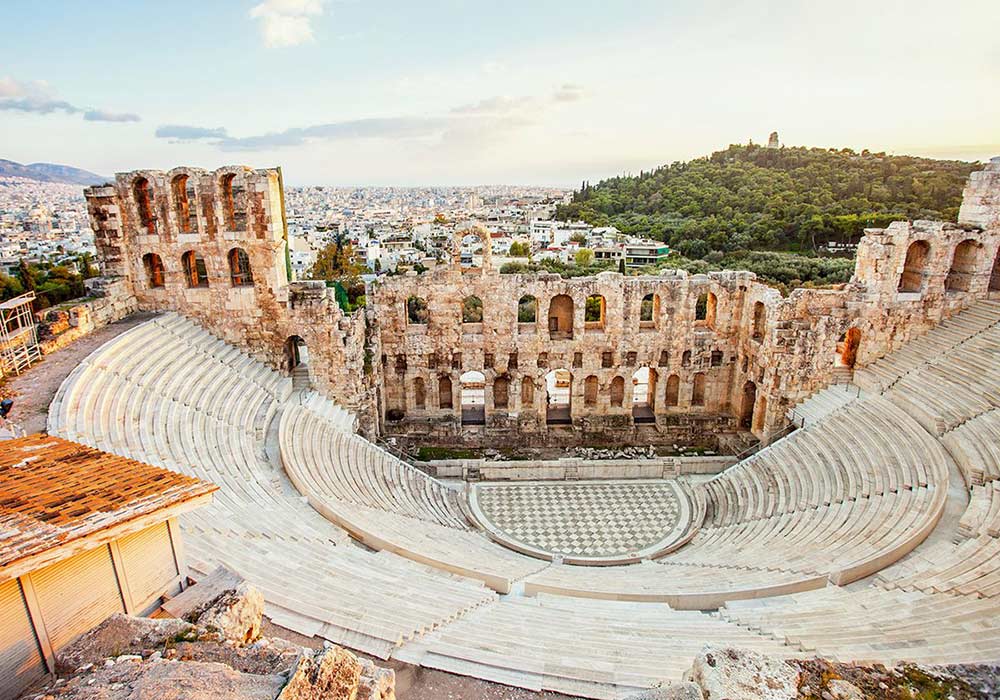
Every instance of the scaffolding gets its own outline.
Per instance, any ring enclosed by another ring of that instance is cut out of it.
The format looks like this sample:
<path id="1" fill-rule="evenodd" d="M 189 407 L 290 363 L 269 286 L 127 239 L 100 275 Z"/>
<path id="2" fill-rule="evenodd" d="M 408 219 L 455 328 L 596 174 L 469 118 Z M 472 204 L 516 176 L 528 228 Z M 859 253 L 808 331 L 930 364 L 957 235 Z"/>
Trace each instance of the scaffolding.
<path id="1" fill-rule="evenodd" d="M 32 303 L 35 298 L 34 292 L 29 292 L 0 303 L 0 377 L 14 374 L 19 375 L 41 357 L 35 321 L 32 311 Z"/>

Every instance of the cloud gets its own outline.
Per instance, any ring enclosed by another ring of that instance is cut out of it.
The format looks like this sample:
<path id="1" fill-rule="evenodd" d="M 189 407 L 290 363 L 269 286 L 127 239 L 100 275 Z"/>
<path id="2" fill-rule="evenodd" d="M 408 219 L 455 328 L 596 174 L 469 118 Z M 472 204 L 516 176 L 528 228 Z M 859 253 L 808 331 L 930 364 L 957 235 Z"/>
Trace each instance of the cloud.
<path id="1" fill-rule="evenodd" d="M 174 139 L 181 141 L 187 141 L 201 139 L 219 139 L 228 137 L 226 129 L 222 127 L 214 128 L 209 128 L 181 125 L 165 125 L 157 128 L 155 132 L 155 137 Z"/>
<path id="2" fill-rule="evenodd" d="M 83 114 L 83 119 L 87 121 L 130 122 L 140 121 L 140 116 L 130 113 L 117 113 L 101 109 L 85 109 L 58 98 L 51 86 L 44 81 L 22 81 L 6 76 L 0 78 L 0 110 L 15 111 L 38 114 L 48 114 L 59 111 L 69 114 Z"/>
<path id="3" fill-rule="evenodd" d="M 260 30 L 266 47 L 273 48 L 290 47 L 313 41 L 312 18 L 323 15 L 326 0 L 264 0 L 250 9 L 250 17 L 259 21 Z"/>
<path id="4" fill-rule="evenodd" d="M 83 116 L 84 120 L 89 121 L 118 122 L 136 122 L 140 121 L 140 117 L 132 113 L 117 113 L 106 110 L 98 109 L 93 109 L 85 112 Z"/>
<path id="5" fill-rule="evenodd" d="M 298 127 L 246 137 L 231 137 L 224 127 L 210 128 L 174 125 L 158 127 L 156 137 L 172 139 L 176 142 L 204 140 L 224 151 L 257 151 L 300 146 L 313 141 L 354 141 L 370 139 L 397 141 L 422 141 L 447 148 L 473 148 L 498 143 L 514 132 L 537 125 L 556 103 L 577 100 L 582 94 L 582 87 L 566 84 L 547 97 L 524 96 L 520 97 L 496 96 L 457 106 L 440 116 L 406 116 L 365 118 Z"/>
<path id="6" fill-rule="evenodd" d="M 557 102 L 574 102 L 584 98 L 584 90 L 582 86 L 570 83 L 566 83 L 557 88 L 553 94 L 553 100 Z"/>

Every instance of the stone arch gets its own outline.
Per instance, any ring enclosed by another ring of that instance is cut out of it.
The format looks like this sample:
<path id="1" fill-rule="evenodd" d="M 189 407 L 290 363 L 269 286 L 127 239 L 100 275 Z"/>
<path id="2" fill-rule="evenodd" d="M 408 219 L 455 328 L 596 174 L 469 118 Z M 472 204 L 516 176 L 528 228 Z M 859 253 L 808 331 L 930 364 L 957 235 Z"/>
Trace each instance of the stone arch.
<path id="1" fill-rule="evenodd" d="M 153 190 L 150 182 L 145 176 L 138 176 L 133 180 L 132 187 L 133 196 L 136 203 L 140 226 L 146 229 L 148 234 L 153 235 L 157 234 L 153 204 Z"/>
<path id="2" fill-rule="evenodd" d="M 186 173 L 179 173 L 171 179 L 171 190 L 178 229 L 179 233 L 186 233 L 197 232 L 198 228 L 197 217 L 197 202 L 194 187 L 190 182 L 190 176 Z"/>
<path id="3" fill-rule="evenodd" d="M 446 375 L 441 375 L 438 379 L 438 407 L 441 409 L 449 409 L 453 408 L 453 389 L 452 380 Z"/>
<path id="4" fill-rule="evenodd" d="M 519 323 L 535 323 L 537 320 L 537 308 L 538 306 L 536 297 L 529 294 L 521 297 L 518 302 L 518 309 L 517 311 Z"/>
<path id="5" fill-rule="evenodd" d="M 463 425 L 485 425 L 485 384 L 486 378 L 483 372 L 476 370 L 471 370 L 462 374 L 459 379 L 460 383 L 460 393 L 461 421 Z"/>
<path id="6" fill-rule="evenodd" d="M 200 256 L 193 250 L 188 250 L 182 256 L 182 265 L 184 272 L 187 285 L 190 288 L 206 288 L 210 285 L 207 270 L 204 258 Z"/>
<path id="7" fill-rule="evenodd" d="M 591 375 L 586 378 L 584 384 L 584 405 L 589 406 L 596 406 L 599 389 L 599 383 L 598 379 L 595 375 Z"/>
<path id="8" fill-rule="evenodd" d="M 587 297 L 585 303 L 585 329 L 604 329 L 606 321 L 606 298 L 602 295 L 594 294 Z"/>
<path id="9" fill-rule="evenodd" d="M 660 312 L 660 296 L 654 293 L 649 293 L 644 296 L 640 303 L 640 317 L 639 315 L 640 328 L 651 329 L 658 327 Z"/>
<path id="10" fill-rule="evenodd" d="M 610 404 L 614 407 L 622 407 L 624 402 L 625 384 L 624 378 L 620 376 L 616 376 L 611 380 L 609 395 L 610 393 Z"/>
<path id="11" fill-rule="evenodd" d="M 483 305 L 482 300 L 477 296 L 471 295 L 464 298 L 461 305 L 462 323 L 479 324 L 483 322 Z"/>
<path id="12" fill-rule="evenodd" d="M 308 366 L 308 352 L 306 344 L 303 338 L 297 335 L 292 335 L 287 338 L 284 344 L 284 358 L 286 371 L 290 374 L 299 366 Z"/>
<path id="13" fill-rule="evenodd" d="M 484 227 L 477 225 L 471 228 L 455 231 L 453 239 L 453 261 L 456 267 L 465 270 L 486 270 L 492 268 L 491 256 L 492 241 L 489 233 Z M 476 238 L 481 251 L 481 266 L 477 267 L 474 263 L 475 249 L 467 256 L 462 253 L 466 238 L 472 236 Z"/>
<path id="14" fill-rule="evenodd" d="M 689 367 L 691 364 L 692 353 L 691 350 L 685 350 L 682 354 L 682 359 L 681 363 L 682 367 Z"/>
<path id="15" fill-rule="evenodd" d="M 414 408 L 422 410 L 426 408 L 426 389 L 425 380 L 421 377 L 416 377 L 413 382 Z"/>
<path id="16" fill-rule="evenodd" d="M 965 292 L 969 291 L 977 269 L 982 245 L 974 239 L 967 239 L 960 242 L 955 248 L 950 269 L 945 283 L 946 291 L 953 292 Z"/>
<path id="17" fill-rule="evenodd" d="M 930 244 L 924 240 L 918 240 L 911 243 L 907 250 L 897 289 L 900 292 L 922 292 L 930 253 Z"/>
<path id="18" fill-rule="evenodd" d="M 763 339 L 766 326 L 766 309 L 763 302 L 758 301 L 754 303 L 753 318 L 752 338 L 759 341 Z"/>
<path id="19" fill-rule="evenodd" d="M 219 180 L 224 228 L 225 230 L 234 232 L 246 230 L 246 205 L 244 188 L 237 179 L 236 173 L 231 172 L 222 174 Z"/>
<path id="20" fill-rule="evenodd" d="M 572 375 L 570 371 L 564 368 L 550 370 L 544 377 L 546 390 L 546 423 L 551 424 L 572 424 Z"/>
<path id="21" fill-rule="evenodd" d="M 703 292 L 697 298 L 695 304 L 695 322 L 701 322 L 710 327 L 714 327 L 716 322 L 718 300 L 716 296 L 713 292 Z"/>
<path id="22" fill-rule="evenodd" d="M 692 384 L 691 405 L 694 406 L 705 406 L 705 392 L 706 376 L 704 372 L 699 372 L 694 375 Z"/>
<path id="23" fill-rule="evenodd" d="M 574 304 L 571 297 L 563 293 L 552 298 L 549 303 L 548 320 L 550 339 L 572 339 L 573 335 L 574 311 Z"/>
<path id="24" fill-rule="evenodd" d="M 509 405 L 509 388 L 510 380 L 505 376 L 501 375 L 494 380 L 493 387 L 493 399 L 494 407 L 498 409 L 506 409 Z"/>
<path id="25" fill-rule="evenodd" d="M 249 257 L 246 251 L 241 248 L 237 247 L 230 250 L 227 256 L 229 262 L 231 283 L 233 287 L 238 287 L 253 286 L 253 277 Z"/>
<path id="26" fill-rule="evenodd" d="M 427 325 L 429 321 L 429 312 L 426 300 L 421 297 L 411 295 L 406 302 L 406 319 L 407 325 Z"/>
<path id="27" fill-rule="evenodd" d="M 665 398 L 665 404 L 669 407 L 675 407 L 679 405 L 679 397 L 680 379 L 677 374 L 671 374 L 668 378 L 666 383 Z"/>
<path id="28" fill-rule="evenodd" d="M 857 355 L 861 340 L 862 334 L 860 329 L 856 327 L 851 327 L 845 333 L 841 335 L 836 348 L 836 365 L 853 369 L 856 363 Z"/>
<path id="29" fill-rule="evenodd" d="M 655 369 L 647 366 L 638 368 L 633 374 L 632 379 L 633 390 L 632 395 L 632 411 L 633 419 L 638 423 L 650 423 L 655 422 L 655 400 L 658 375 Z"/>
<path id="30" fill-rule="evenodd" d="M 164 268 L 160 255 L 150 252 L 144 255 L 142 259 L 143 266 L 145 270 L 148 288 L 152 289 L 165 287 L 164 272 Z"/>
<path id="31" fill-rule="evenodd" d="M 757 397 L 757 388 L 754 382 L 749 380 L 744 383 L 743 388 L 740 415 L 740 427 L 748 430 L 752 428 L 754 413 Z"/>

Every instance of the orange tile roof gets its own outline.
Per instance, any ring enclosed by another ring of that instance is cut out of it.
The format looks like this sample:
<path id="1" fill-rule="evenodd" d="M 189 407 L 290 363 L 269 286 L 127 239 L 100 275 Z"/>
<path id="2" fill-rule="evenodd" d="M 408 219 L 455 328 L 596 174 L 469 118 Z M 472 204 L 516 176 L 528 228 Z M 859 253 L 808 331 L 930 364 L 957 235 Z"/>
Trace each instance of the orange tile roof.
<path id="1" fill-rule="evenodd" d="M 56 437 L 37 434 L 0 442 L 0 569 L 19 560 L 93 534 L 100 531 L 213 492 L 219 488 L 213 484 Z"/>

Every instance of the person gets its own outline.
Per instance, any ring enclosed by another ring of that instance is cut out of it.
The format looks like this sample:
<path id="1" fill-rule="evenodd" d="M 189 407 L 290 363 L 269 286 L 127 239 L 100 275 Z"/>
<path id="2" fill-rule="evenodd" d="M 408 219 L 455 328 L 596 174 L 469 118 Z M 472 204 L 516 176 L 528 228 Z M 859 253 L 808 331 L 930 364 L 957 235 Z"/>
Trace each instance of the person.
<path id="1" fill-rule="evenodd" d="M 13 405 L 13 399 L 7 398 L 0 401 L 0 417 L 6 420 L 12 409 Z"/>

